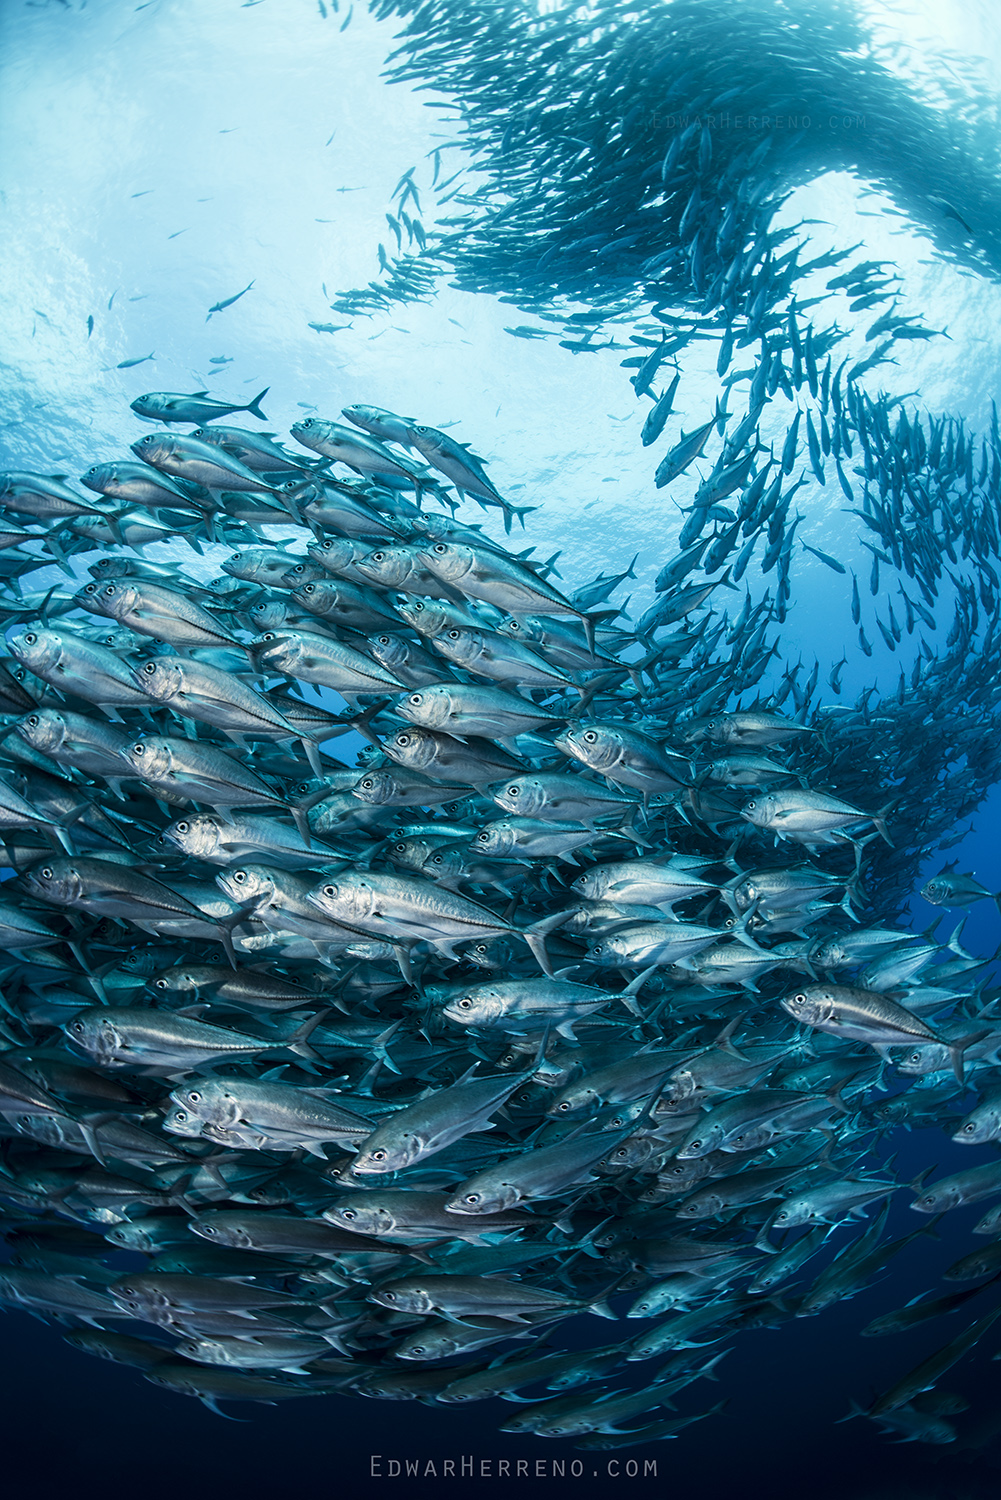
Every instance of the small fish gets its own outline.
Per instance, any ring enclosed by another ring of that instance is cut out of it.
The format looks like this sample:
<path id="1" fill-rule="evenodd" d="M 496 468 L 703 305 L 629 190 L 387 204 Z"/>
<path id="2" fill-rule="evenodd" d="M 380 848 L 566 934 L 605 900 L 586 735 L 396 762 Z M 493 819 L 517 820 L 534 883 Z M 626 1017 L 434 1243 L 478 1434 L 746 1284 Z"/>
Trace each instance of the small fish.
<path id="1" fill-rule="evenodd" d="M 243 296 L 256 284 L 253 280 L 243 290 L 226 299 L 220 301 L 213 305 L 209 310 L 205 322 L 209 321 L 212 315 L 225 309 L 231 306 Z"/>
<path id="2" fill-rule="evenodd" d="M 267 421 L 267 417 L 259 407 L 269 388 L 265 388 L 251 402 L 244 404 L 228 404 L 212 399 L 207 391 L 198 391 L 189 395 L 162 392 L 150 393 L 136 398 L 131 404 L 131 409 L 138 415 L 166 423 L 177 422 L 200 424 L 237 412 L 247 411 L 262 421 Z"/>

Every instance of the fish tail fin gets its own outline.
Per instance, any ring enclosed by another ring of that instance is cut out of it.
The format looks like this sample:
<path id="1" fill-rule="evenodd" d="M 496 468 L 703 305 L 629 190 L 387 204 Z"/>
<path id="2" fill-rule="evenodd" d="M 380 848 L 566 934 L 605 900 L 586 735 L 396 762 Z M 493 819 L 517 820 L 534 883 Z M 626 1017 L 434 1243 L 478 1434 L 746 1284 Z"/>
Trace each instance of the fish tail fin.
<path id="1" fill-rule="evenodd" d="M 104 517 L 113 538 L 118 545 L 125 545 L 120 528 L 121 513 L 115 514 L 107 513 Z"/>
<path id="2" fill-rule="evenodd" d="M 320 752 L 316 743 L 306 735 L 300 736 L 300 742 L 315 776 L 319 779 L 324 775 Z M 308 844 L 308 835 L 303 834 L 304 838 Z"/>
<path id="3" fill-rule="evenodd" d="M 259 404 L 268 393 L 270 387 L 264 389 L 249 403 L 243 409 L 263 421 L 267 421 L 268 419 L 261 409 Z"/>
<path id="4" fill-rule="evenodd" d="M 289 807 L 295 826 L 307 848 L 312 848 L 312 831 L 309 824 L 306 809 L 293 805 Z"/>
<path id="5" fill-rule="evenodd" d="M 587 1310 L 593 1314 L 600 1317 L 612 1320 L 618 1320 L 618 1316 L 605 1300 L 599 1300 L 588 1305 Z"/>
<path id="6" fill-rule="evenodd" d="M 290 1036 L 285 1044 L 288 1050 L 311 1061 L 318 1060 L 317 1055 L 312 1048 L 308 1045 L 307 1038 L 330 1013 L 331 1007 L 319 1009 L 311 1016 Z"/>
<path id="7" fill-rule="evenodd" d="M 243 1424 L 248 1422 L 252 1419 L 241 1419 L 233 1416 L 221 1410 L 217 1403 L 216 1397 L 208 1395 L 199 1395 L 197 1398 L 201 1404 L 218 1416 L 226 1420 Z M 274 1405 L 272 1401 L 263 1404 Z"/>
<path id="8" fill-rule="evenodd" d="M 639 993 L 643 985 L 656 971 L 658 965 L 652 965 L 637 974 L 621 993 L 617 996 L 625 1002 L 625 996 L 634 996 Z"/>
<path id="9" fill-rule="evenodd" d="M 908 1187 L 911 1191 L 920 1192 L 929 1176 L 937 1169 L 937 1163 L 923 1169 L 912 1179 L 901 1185 Z"/>
<path id="10" fill-rule="evenodd" d="M 107 1169 L 107 1161 L 97 1137 L 97 1132 L 102 1123 L 106 1123 L 114 1117 L 109 1115 L 95 1116 L 89 1120 L 79 1119 L 78 1123 L 86 1145 L 91 1154 L 101 1167 Z"/>
<path id="11" fill-rule="evenodd" d="M 626 1007 L 630 1014 L 640 1019 L 644 1019 L 642 1011 L 636 1001 L 633 994 L 628 993 L 625 989 L 617 993 L 617 997 Z"/>
<path id="12" fill-rule="evenodd" d="M 964 1054 L 966 1050 L 989 1035 L 989 1031 L 981 1029 L 959 1039 L 948 1047 L 954 1073 L 960 1085 L 964 1082 Z"/>
<path id="13" fill-rule="evenodd" d="M 734 1057 L 746 1060 L 745 1056 L 733 1045 L 732 1036 L 746 1018 L 743 1014 L 738 1014 L 726 1024 L 715 1039 L 712 1045 Z"/>
<path id="14" fill-rule="evenodd" d="M 553 977 L 551 964 L 544 940 L 546 935 L 565 923 L 572 914 L 568 911 L 559 911 L 539 920 L 520 932 L 545 975 Z"/>
<path id="15" fill-rule="evenodd" d="M 873 816 L 871 821 L 879 834 L 890 847 L 894 847 L 886 828 L 886 818 L 896 805 L 898 799 L 894 799 L 882 807 L 877 814 Z"/>
<path id="16" fill-rule="evenodd" d="M 868 1415 L 865 1409 L 851 1397 L 848 1415 L 836 1420 L 838 1424 L 851 1420 L 857 1417 L 862 1417 Z"/>
<path id="17" fill-rule="evenodd" d="M 525 932 L 525 941 L 544 974 L 551 977 L 553 972 L 548 953 L 545 946 L 544 935 L 540 933 L 533 933 Z"/>

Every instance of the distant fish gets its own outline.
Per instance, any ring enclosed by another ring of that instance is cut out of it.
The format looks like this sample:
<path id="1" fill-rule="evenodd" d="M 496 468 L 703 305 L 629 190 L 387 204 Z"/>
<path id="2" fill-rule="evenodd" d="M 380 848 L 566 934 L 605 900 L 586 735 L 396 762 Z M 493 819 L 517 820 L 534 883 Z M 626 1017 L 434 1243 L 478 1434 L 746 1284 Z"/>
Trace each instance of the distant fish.
<path id="1" fill-rule="evenodd" d="M 220 312 L 231 306 L 249 291 L 255 283 L 256 279 L 251 281 L 242 291 L 227 299 L 219 301 L 210 308 L 206 320 L 207 322 L 214 313 Z"/>
<path id="2" fill-rule="evenodd" d="M 319 333 L 323 333 L 332 334 L 347 329 L 351 325 L 335 325 L 328 323 L 309 322 L 308 326 Z"/>
<path id="3" fill-rule="evenodd" d="M 94 327 L 94 319 L 93 315 L 89 315 L 87 319 L 88 339 L 91 337 Z"/>
<path id="4" fill-rule="evenodd" d="M 154 360 L 155 356 L 153 351 L 148 356 L 126 360 L 120 363 L 115 367 L 118 369 L 127 369 L 140 365 L 145 362 Z"/>
<path id="5" fill-rule="evenodd" d="M 841 574 L 845 574 L 847 570 L 845 566 L 829 555 L 822 551 L 813 547 L 803 541 L 801 544 L 806 551 L 811 553 L 824 563 L 834 571 Z"/>
<path id="6" fill-rule="evenodd" d="M 259 405 L 269 388 L 265 388 L 248 404 L 228 404 L 212 399 L 204 389 L 189 395 L 176 393 L 154 392 L 138 397 L 131 404 L 131 408 L 137 415 L 165 422 L 188 422 L 198 424 L 236 412 L 246 411 L 263 421 L 268 420 Z"/>

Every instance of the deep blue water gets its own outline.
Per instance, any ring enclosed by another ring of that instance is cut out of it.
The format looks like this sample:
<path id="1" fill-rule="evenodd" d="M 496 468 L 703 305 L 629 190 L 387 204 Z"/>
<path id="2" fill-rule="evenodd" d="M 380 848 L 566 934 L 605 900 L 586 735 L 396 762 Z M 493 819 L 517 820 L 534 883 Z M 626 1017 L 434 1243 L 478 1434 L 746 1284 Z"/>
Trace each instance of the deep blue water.
<path id="1" fill-rule="evenodd" d="M 431 300 L 352 318 L 331 308 L 339 293 L 375 278 L 394 184 L 416 162 L 425 185 L 436 148 L 461 161 L 446 109 L 426 109 L 424 94 L 379 79 L 395 24 L 301 0 L 156 0 L 138 7 L 115 0 L 4 0 L 0 8 L 0 204 L 3 214 L 0 426 L 5 466 L 75 474 L 136 438 L 129 402 L 143 391 L 208 389 L 245 400 L 267 385 L 269 426 L 280 432 L 312 408 L 329 415 L 351 400 L 414 413 L 473 442 L 510 498 L 541 506 L 528 529 L 542 556 L 563 547 L 562 571 L 575 585 L 638 554 L 636 600 L 646 595 L 680 528 L 675 511 L 652 485 L 653 455 L 638 442 L 646 404 L 635 401 L 616 348 L 586 355 L 504 331 L 537 318 L 491 290 L 456 290 L 445 275 Z M 497 1433 L 499 1402 L 454 1413 L 414 1404 L 321 1399 L 277 1408 L 237 1407 L 240 1426 L 66 1347 L 57 1327 L 7 1313 L 0 1373 L 8 1480 L 41 1497 L 139 1492 L 144 1496 L 321 1494 L 393 1483 L 370 1475 L 371 1455 L 428 1462 L 474 1455 L 480 1484 L 480 1460 L 577 1458 L 570 1444 L 520 1441 Z M 720 1368 L 726 1413 L 670 1442 L 614 1456 L 657 1461 L 657 1474 L 614 1483 L 652 1493 L 953 1500 L 996 1495 L 1001 1484 L 1001 1443 L 968 1452 L 891 1444 L 862 1422 L 833 1423 L 959 1329 L 954 1318 L 890 1339 L 859 1341 L 858 1330 L 878 1312 L 928 1290 L 939 1271 L 966 1250 L 979 1206 L 947 1216 L 939 1242 L 912 1245 L 878 1284 L 819 1318 L 743 1336 Z M 897 217 L 892 190 L 829 158 L 797 182 L 776 223 L 808 222 L 811 251 L 864 243 L 858 254 L 894 262 L 902 278 L 900 308 L 951 337 L 898 347 L 880 381 L 930 413 L 951 412 L 984 431 L 996 389 L 1001 298 L 992 272 L 937 253 L 934 228 Z M 878 643 L 870 660 L 854 648 L 844 580 L 806 554 L 797 560 L 795 599 L 781 637 L 783 661 L 819 656 L 823 678 L 844 649 L 844 702 L 871 681 L 892 690 L 898 665 Z M 997 7 L 928 3 L 867 9 L 885 46 L 906 44 L 913 74 L 936 77 L 946 48 L 991 80 L 1001 56 Z M 869 564 L 835 485 L 811 488 L 801 537 L 867 575 Z M 993 890 L 1001 888 L 1001 803 L 992 792 L 951 855 Z M 1000 1410 L 996 1336 L 943 1383 L 972 1399 L 966 1434 Z M 901 1179 L 935 1160 L 943 1171 L 993 1154 L 964 1152 L 932 1132 L 894 1138 Z M 715 396 L 715 348 L 685 351 L 681 426 L 694 427 Z M 523 1489 L 614 1490 L 602 1455 L 584 1455 L 581 1477 L 518 1480 Z M 998 913 L 984 902 L 968 921 L 963 942 L 986 957 L 1001 941 Z M 920 931 L 939 913 L 914 896 L 910 920 Z M 209 320 L 207 309 L 253 282 L 249 293 Z M 984 117 L 984 161 L 997 161 L 993 123 Z M 891 1235 L 915 1227 L 903 1205 L 890 1216 Z M 409 1492 L 431 1493 L 432 1479 L 395 1480 Z M 785 408 L 761 430 L 781 443 Z"/>

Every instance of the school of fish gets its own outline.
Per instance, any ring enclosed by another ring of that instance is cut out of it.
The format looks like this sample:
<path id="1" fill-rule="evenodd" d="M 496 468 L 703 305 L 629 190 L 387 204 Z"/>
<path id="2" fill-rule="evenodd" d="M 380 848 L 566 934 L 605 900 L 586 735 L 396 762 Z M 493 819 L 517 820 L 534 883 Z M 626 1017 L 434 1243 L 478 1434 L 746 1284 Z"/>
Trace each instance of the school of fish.
<path id="1" fill-rule="evenodd" d="M 429 425 L 363 404 L 292 427 L 297 449 L 225 421 L 241 408 L 198 394 L 150 393 L 132 407 L 161 426 L 72 483 L 33 472 L 3 473 L 0 813 L 3 835 L 0 1097 L 5 1306 L 69 1326 L 68 1342 L 208 1404 L 340 1395 L 452 1405 L 494 1397 L 522 1400 L 501 1429 L 608 1450 L 672 1437 L 725 1402 L 677 1413 L 675 1395 L 710 1378 L 737 1333 L 819 1313 L 862 1289 L 942 1212 L 1001 1194 L 1001 1162 L 905 1183 L 876 1151 L 894 1127 L 935 1123 L 970 1145 L 1001 1139 L 1001 1034 L 985 991 L 985 960 L 900 926 L 892 902 L 917 865 L 911 832 L 924 784 L 906 784 L 907 739 L 931 671 L 899 702 L 825 714 L 786 671 L 784 694 L 754 696 L 771 656 L 770 608 L 714 609 L 701 538 L 664 563 L 655 600 L 632 621 L 620 600 L 631 566 L 564 590 L 556 568 L 456 517 L 462 501 L 520 518 L 467 447 Z M 1001 1313 L 991 1307 L 864 1411 L 888 1431 L 935 1444 L 956 1436 L 934 1386 Z M 877 1334 L 953 1311 L 1001 1274 L 1001 1215 L 993 1206 L 975 1229 L 987 1238 L 946 1275 L 967 1285 L 876 1319 Z M 849 381 L 835 429 L 866 446 L 882 433 L 880 408 Z M 924 887 L 935 904 L 962 908 L 992 893 L 949 868 Z M 892 1243 L 883 1238 L 890 1203 L 908 1192 L 923 1221 Z M 604 1318 L 595 1348 L 562 1348 L 560 1325 L 579 1316 Z M 745 511 L 767 470 L 728 454 Z M 167 538 L 189 550 L 181 563 L 150 561 L 143 549 Z M 56 566 L 67 581 L 27 595 L 32 573 Z M 880 800 L 897 724 L 896 796 Z"/>

